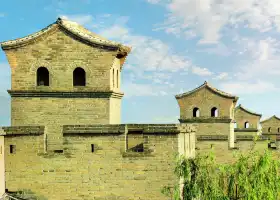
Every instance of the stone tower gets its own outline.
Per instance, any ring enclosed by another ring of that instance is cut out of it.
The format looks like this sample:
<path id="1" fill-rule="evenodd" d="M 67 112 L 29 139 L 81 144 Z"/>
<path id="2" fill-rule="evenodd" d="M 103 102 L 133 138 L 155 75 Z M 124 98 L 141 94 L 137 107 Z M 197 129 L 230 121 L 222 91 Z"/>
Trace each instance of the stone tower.
<path id="1" fill-rule="evenodd" d="M 120 80 L 122 67 L 126 57 L 130 51 L 130 48 L 118 43 L 107 40 L 89 31 L 76 23 L 64 19 L 58 18 L 56 22 L 38 32 L 25 37 L 1 43 L 2 50 L 4 50 L 11 68 L 11 90 L 8 91 L 11 97 L 11 126 L 20 126 L 41 125 L 48 129 L 49 135 L 58 136 L 60 131 L 62 125 L 73 124 L 83 125 L 92 124 L 116 124 L 120 123 L 121 99 L 123 95 L 120 89 Z"/>
<path id="2" fill-rule="evenodd" d="M 180 123 L 194 123 L 197 127 L 197 135 L 211 136 L 215 136 L 219 137 L 228 136 L 229 140 L 229 146 L 231 149 L 234 145 L 234 109 L 236 104 L 238 100 L 238 97 L 224 92 L 215 88 L 205 81 L 202 85 L 192 90 L 182 94 L 176 95 L 175 97 L 177 100 L 180 110 Z"/>

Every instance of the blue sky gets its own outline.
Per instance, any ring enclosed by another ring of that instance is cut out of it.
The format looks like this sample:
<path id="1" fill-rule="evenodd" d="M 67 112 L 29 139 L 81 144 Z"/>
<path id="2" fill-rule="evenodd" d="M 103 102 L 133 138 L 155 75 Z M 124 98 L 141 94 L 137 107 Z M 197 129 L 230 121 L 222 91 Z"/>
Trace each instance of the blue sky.
<path id="1" fill-rule="evenodd" d="M 202 84 L 205 80 L 215 87 L 240 97 L 238 103 L 251 110 L 263 114 L 263 119 L 275 115 L 280 116 L 279 100 L 280 96 L 279 80 L 280 72 L 280 2 L 276 0 L 182 0 L 66 0 L 33 0 L 19 1 L 12 0 L 0 2 L 0 42 L 28 35 L 41 29 L 52 23 L 60 16 L 76 21 L 90 30 L 112 40 L 132 46 L 133 50 L 125 63 L 122 74 L 122 89 L 125 94 L 122 105 L 122 123 L 178 123 L 179 109 L 174 95 L 190 90 Z M 10 98 L 6 91 L 10 86 L 10 69 L 3 51 L 0 51 L 0 126 L 10 125 Z"/>

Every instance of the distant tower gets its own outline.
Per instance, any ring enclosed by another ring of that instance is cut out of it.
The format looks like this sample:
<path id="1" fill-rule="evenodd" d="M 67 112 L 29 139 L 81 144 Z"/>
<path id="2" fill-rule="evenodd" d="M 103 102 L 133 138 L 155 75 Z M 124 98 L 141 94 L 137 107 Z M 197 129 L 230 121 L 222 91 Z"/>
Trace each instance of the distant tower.
<path id="1" fill-rule="evenodd" d="M 234 147 L 234 109 L 236 104 L 238 100 L 238 97 L 224 92 L 217 89 L 211 86 L 206 82 L 204 84 L 195 89 L 185 93 L 181 94 L 175 96 L 179 105 L 180 111 L 180 117 L 179 121 L 182 123 L 193 123 L 197 125 L 197 135 L 214 135 L 219 136 L 224 135 L 228 135 L 229 140 L 229 148 Z"/>
<path id="2" fill-rule="evenodd" d="M 120 123 L 121 119 L 121 99 L 123 95 L 120 90 L 120 80 L 122 67 L 126 57 L 130 51 L 130 48 L 103 38 L 91 32 L 74 22 L 59 18 L 56 22 L 36 33 L 30 35 L 26 37 L 1 43 L 1 47 L 5 52 L 11 68 L 12 79 L 11 90 L 8 91 L 11 96 L 11 126 L 24 125 L 71 124 L 90 124 L 103 123 L 105 124 Z"/>
<path id="3" fill-rule="evenodd" d="M 80 125 L 95 124 L 119 124 L 121 121 L 121 99 L 124 93 L 121 93 L 120 86 L 121 71 L 126 57 L 130 53 L 130 48 L 103 38 L 91 32 L 74 22 L 58 18 L 56 22 L 38 32 L 22 38 L 1 43 L 1 47 L 5 52 L 11 68 L 11 90 L 8 91 L 11 97 L 11 126 L 19 126 L 38 125 L 45 126 L 45 131 L 48 143 L 48 146 L 60 146 L 52 148 L 61 148 L 62 142 L 62 126 L 74 124 Z"/>

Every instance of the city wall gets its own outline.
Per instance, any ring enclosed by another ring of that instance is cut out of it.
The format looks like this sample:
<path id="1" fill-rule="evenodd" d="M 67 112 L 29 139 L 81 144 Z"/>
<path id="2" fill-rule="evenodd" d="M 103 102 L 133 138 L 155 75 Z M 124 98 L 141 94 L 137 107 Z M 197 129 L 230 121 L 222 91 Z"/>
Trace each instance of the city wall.
<path id="1" fill-rule="evenodd" d="M 162 200 L 169 199 L 159 192 L 163 186 L 179 183 L 173 172 L 175 165 L 174 160 L 176 153 L 187 154 L 194 154 L 194 131 L 186 126 L 180 129 L 180 125 L 176 124 L 162 125 L 136 125 L 75 125 L 63 126 L 63 149 L 58 149 L 54 151 L 49 151 L 44 126 L 4 127 L 5 134 L 5 152 L 6 188 L 9 191 L 18 191 L 27 190 L 41 199 L 94 199 L 103 200 L 108 199 L 112 200 L 117 199 L 130 200 L 141 199 Z M 10 152 L 13 147 L 13 153 Z"/>

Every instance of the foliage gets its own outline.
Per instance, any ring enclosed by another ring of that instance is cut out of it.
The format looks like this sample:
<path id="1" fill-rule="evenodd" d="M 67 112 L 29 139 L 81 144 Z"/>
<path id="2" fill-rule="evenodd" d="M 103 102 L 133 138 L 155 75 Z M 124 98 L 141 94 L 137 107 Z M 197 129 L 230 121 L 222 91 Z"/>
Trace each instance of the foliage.
<path id="1" fill-rule="evenodd" d="M 177 156 L 176 161 L 175 173 L 177 177 L 182 179 L 184 184 L 182 193 L 183 195 L 183 200 L 192 200 L 197 199 L 206 200 L 255 200 L 259 199 L 274 200 L 280 199 L 280 186 L 279 165 L 279 161 L 273 160 L 270 150 L 265 150 L 262 154 L 254 150 L 254 144 L 251 150 L 246 154 L 241 154 L 237 155 L 237 161 L 231 164 L 216 164 L 214 153 L 212 151 L 206 155 L 199 154 L 194 158 L 188 159 L 182 156 Z M 167 186 L 162 189 L 162 193 L 169 196 L 174 200 L 181 200 L 180 195 L 179 184 L 174 187 Z"/>

